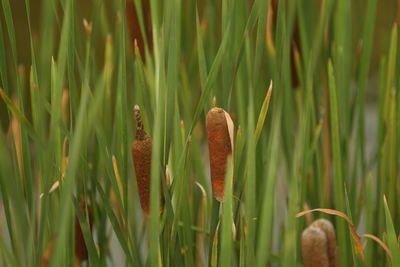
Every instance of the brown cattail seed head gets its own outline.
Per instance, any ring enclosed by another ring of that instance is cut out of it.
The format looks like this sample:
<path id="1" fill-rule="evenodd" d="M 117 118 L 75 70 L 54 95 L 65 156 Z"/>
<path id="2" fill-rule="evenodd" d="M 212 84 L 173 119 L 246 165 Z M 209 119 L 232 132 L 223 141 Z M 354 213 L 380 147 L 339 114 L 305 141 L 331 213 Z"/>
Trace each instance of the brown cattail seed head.
<path id="1" fill-rule="evenodd" d="M 140 26 L 139 18 L 136 6 L 133 0 L 126 0 L 126 11 L 127 23 L 129 31 L 131 41 L 132 53 L 135 57 L 135 45 L 137 46 L 139 51 L 142 58 L 145 59 L 145 45 L 144 36 L 142 33 Z M 146 37 L 149 49 L 153 48 L 152 47 L 152 27 L 150 7 L 150 1 L 146 0 L 140 0 L 142 9 L 143 20 L 144 26 L 144 33 Z"/>
<path id="2" fill-rule="evenodd" d="M 81 262 L 88 259 L 88 253 L 86 245 L 78 218 L 75 215 L 74 223 L 75 233 L 74 237 L 75 241 L 74 245 L 75 249 L 74 251 L 75 255 L 75 266 L 79 266 Z M 56 238 L 54 238 L 49 241 L 49 243 L 42 257 L 41 262 L 41 267 L 45 267 L 49 266 L 56 240 Z M 88 206 L 87 208 L 89 220 L 90 229 L 92 229 L 93 223 L 92 209 Z M 81 210 L 85 215 L 85 205 L 83 201 L 81 201 L 80 206 Z"/>
<path id="3" fill-rule="evenodd" d="M 75 226 L 75 258 L 80 262 L 84 261 L 84 260 L 88 259 L 88 253 L 82 231 L 78 218 L 75 216 L 74 224 Z M 91 229 L 92 228 L 93 222 L 92 212 L 90 207 L 87 207 L 89 219 L 89 224 Z M 86 211 L 84 202 L 80 202 L 80 208 L 85 215 Z"/>
<path id="4" fill-rule="evenodd" d="M 208 112 L 206 119 L 206 124 L 208 139 L 211 172 L 212 188 L 215 196 L 218 201 L 222 202 L 223 198 L 225 183 L 225 178 L 227 159 L 229 155 L 232 155 L 233 147 L 233 124 L 228 113 L 226 113 L 222 108 L 214 107 Z"/>
<path id="5" fill-rule="evenodd" d="M 332 267 L 336 267 L 339 266 L 339 260 L 337 250 L 337 243 L 335 231 L 334 227 L 331 222 L 325 219 L 318 219 L 311 225 L 313 225 L 321 229 L 325 234 L 327 238 L 327 244 L 328 254 L 330 265 L 328 266 Z"/>
<path id="6" fill-rule="evenodd" d="M 138 105 L 135 105 L 134 109 L 135 113 L 136 125 L 136 139 L 133 144 L 132 149 L 132 155 L 134 164 L 137 183 L 140 199 L 141 206 L 143 210 L 146 214 L 149 214 L 150 208 L 150 188 L 151 178 L 150 174 L 151 168 L 152 146 L 152 141 L 151 139 L 144 130 L 141 118 L 140 109 Z"/>
<path id="7" fill-rule="evenodd" d="M 303 262 L 305 267 L 321 266 L 334 267 L 338 267 L 339 263 L 337 249 L 337 244 L 335 232 L 334 228 L 331 222 L 325 219 L 318 219 L 311 224 L 303 233 L 302 238 L 302 250 Z M 326 264 L 323 262 L 326 261 Z"/>
<path id="8" fill-rule="evenodd" d="M 311 226 L 304 230 L 302 234 L 302 240 L 301 244 L 302 248 L 302 255 L 304 267 L 329 267 L 329 260 L 327 252 L 328 247 L 327 246 L 327 238 L 325 233 L 319 228 L 315 226 L 311 225 Z"/>
<path id="9" fill-rule="evenodd" d="M 145 214 L 149 215 L 150 209 L 150 196 L 151 174 L 152 143 L 151 137 L 144 131 L 139 106 L 135 105 L 134 109 L 136 122 L 136 139 L 132 146 L 132 154 L 136 177 L 138 189 L 139 193 L 141 206 Z M 160 200 L 160 205 L 162 210 L 163 204 L 163 198 L 161 195 Z"/>

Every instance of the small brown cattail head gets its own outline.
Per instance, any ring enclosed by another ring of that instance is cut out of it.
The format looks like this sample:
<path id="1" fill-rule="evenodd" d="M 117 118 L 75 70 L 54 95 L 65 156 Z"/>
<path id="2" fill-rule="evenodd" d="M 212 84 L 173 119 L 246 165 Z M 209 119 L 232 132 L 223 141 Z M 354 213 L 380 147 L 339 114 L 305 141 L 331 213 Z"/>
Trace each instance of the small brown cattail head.
<path id="1" fill-rule="evenodd" d="M 149 214 L 150 208 L 150 188 L 151 178 L 150 174 L 151 168 L 152 146 L 152 141 L 145 131 L 144 132 L 139 106 L 135 105 L 134 109 L 136 122 L 136 139 L 133 144 L 132 149 L 132 154 L 136 177 L 138 189 L 139 193 L 141 206 L 145 214 Z"/>
<path id="2" fill-rule="evenodd" d="M 150 211 L 150 196 L 151 174 L 152 143 L 151 137 L 144 131 L 143 125 L 140 112 L 140 108 L 136 104 L 134 108 L 136 124 L 136 139 L 133 143 L 132 148 L 132 155 L 135 171 L 141 206 L 145 214 L 148 215 Z M 162 210 L 163 204 L 163 198 L 161 195 L 160 200 L 160 205 Z"/>
<path id="3" fill-rule="evenodd" d="M 303 262 L 305 267 L 321 266 L 334 267 L 338 267 L 339 263 L 337 249 L 337 244 L 335 232 L 334 228 L 331 222 L 325 219 L 318 219 L 311 224 L 302 234 L 302 250 Z"/>
<path id="4" fill-rule="evenodd" d="M 325 219 L 318 219 L 311 225 L 313 225 L 321 229 L 325 234 L 327 238 L 328 254 L 330 265 L 328 266 L 332 267 L 336 267 L 339 266 L 339 262 L 337 250 L 337 243 L 335 231 L 334 227 L 331 222 Z"/>
<path id="5" fill-rule="evenodd" d="M 304 267 L 329 267 L 329 259 L 327 251 L 328 247 L 327 246 L 327 238 L 325 233 L 319 228 L 312 225 L 303 231 L 302 236 L 302 240 L 301 244 L 302 248 L 302 255 Z"/>
<path id="6" fill-rule="evenodd" d="M 228 113 L 221 108 L 213 107 L 208 113 L 206 117 L 206 124 L 208 139 L 211 172 L 212 188 L 216 199 L 221 202 L 223 201 L 223 197 L 225 185 L 225 178 L 227 163 L 227 158 L 233 154 L 233 123 Z"/>

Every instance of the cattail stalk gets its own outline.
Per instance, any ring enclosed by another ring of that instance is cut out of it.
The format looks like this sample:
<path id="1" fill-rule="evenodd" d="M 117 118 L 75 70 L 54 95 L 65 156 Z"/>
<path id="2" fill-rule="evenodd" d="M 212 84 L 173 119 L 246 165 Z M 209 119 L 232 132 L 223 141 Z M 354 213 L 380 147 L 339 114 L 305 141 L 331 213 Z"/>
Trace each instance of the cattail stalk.
<path id="1" fill-rule="evenodd" d="M 152 139 L 144 130 L 140 112 L 140 109 L 138 105 L 135 105 L 134 109 L 136 122 L 137 125 L 136 130 L 136 139 L 132 146 L 132 156 L 135 169 L 136 179 L 139 193 L 140 201 L 142 209 L 147 216 L 150 212 L 150 196 L 151 174 L 152 143 Z M 163 204 L 163 198 L 161 195 L 160 200 L 160 206 L 162 210 Z"/>
<path id="2" fill-rule="evenodd" d="M 233 128 L 234 128 L 232 120 L 227 112 L 225 112 L 222 108 L 214 107 L 208 113 L 206 117 L 206 124 L 208 139 L 210 162 L 212 187 L 215 198 L 222 203 L 224 194 L 225 182 L 226 168 L 228 156 L 232 156 L 233 152 Z"/>

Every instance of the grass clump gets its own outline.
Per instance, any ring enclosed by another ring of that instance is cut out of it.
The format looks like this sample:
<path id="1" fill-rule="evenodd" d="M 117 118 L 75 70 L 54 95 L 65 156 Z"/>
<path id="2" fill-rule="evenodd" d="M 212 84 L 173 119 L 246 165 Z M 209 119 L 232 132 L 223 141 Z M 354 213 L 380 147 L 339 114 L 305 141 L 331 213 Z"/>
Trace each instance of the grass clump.
<path id="1" fill-rule="evenodd" d="M 111 1 L 41 0 L 36 3 L 26 0 L 0 0 L 0 227 L 0 259 L 3 266 L 40 266 L 45 258 L 47 266 L 302 266 L 309 266 L 303 245 L 314 251 L 321 248 L 321 262 L 343 266 L 400 266 L 399 244 L 400 206 L 399 202 L 400 148 L 399 136 L 400 118 L 398 17 L 397 4 L 392 1 L 305 0 L 197 1 L 123 0 Z M 327 253 L 332 247 L 327 229 L 335 229 L 338 261 Z M 312 237 L 313 242 L 305 244 L 303 231 Z M 308 229 L 302 215 L 311 223 L 314 219 L 318 220 Z"/>

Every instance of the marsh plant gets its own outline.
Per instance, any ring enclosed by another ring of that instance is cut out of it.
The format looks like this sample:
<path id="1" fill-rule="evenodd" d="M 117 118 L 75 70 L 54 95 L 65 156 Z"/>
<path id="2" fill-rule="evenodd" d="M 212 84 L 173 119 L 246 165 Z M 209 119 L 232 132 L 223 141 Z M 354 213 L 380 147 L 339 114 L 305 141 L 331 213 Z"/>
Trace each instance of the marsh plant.
<path id="1" fill-rule="evenodd" d="M 399 228 L 400 224 L 400 92 L 398 23 L 400 19 L 399 1 L 355 0 L 173 0 L 89 0 L 0 0 L 0 266 L 363 266 L 400 266 Z"/>

